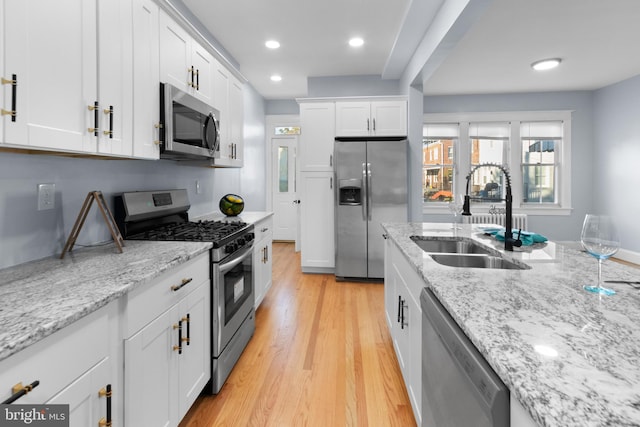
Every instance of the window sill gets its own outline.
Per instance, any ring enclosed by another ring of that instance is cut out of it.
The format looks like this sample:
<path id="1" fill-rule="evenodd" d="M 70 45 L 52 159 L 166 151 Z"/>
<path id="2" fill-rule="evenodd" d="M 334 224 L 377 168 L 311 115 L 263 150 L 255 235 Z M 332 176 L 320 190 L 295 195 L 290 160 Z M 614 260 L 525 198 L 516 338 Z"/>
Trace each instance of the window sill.
<path id="1" fill-rule="evenodd" d="M 526 214 L 532 216 L 566 216 L 570 215 L 572 211 L 572 207 L 565 208 L 550 206 L 533 206 L 517 207 L 513 206 L 513 214 Z M 428 205 L 424 203 L 422 212 L 423 214 L 453 215 L 449 209 L 447 203 L 429 203 Z M 471 213 L 484 214 L 489 213 L 490 207 L 488 206 L 476 206 L 471 207 Z M 504 209 L 504 204 L 494 205 L 499 209 Z"/>

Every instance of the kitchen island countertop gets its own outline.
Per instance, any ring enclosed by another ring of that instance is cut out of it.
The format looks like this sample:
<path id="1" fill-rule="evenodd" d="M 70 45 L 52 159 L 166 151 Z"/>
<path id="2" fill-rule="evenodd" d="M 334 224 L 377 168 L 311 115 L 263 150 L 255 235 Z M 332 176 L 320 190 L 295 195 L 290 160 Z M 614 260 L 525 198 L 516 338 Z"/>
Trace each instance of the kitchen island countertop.
<path id="1" fill-rule="evenodd" d="M 159 242 L 127 240 L 121 254 L 113 243 L 87 248 L 78 248 L 66 254 L 64 259 L 51 257 L 0 270 L 0 361 L 56 332 L 169 270 L 209 250 L 213 244 L 198 242 Z"/>
<path id="2" fill-rule="evenodd" d="M 640 426 L 640 291 L 626 284 L 609 284 L 618 293 L 609 297 L 588 293 L 581 287 L 597 278 L 597 260 L 587 254 L 552 242 L 517 249 L 512 253 L 504 253 L 503 243 L 485 235 L 478 224 L 464 224 L 462 230 L 452 230 L 450 224 L 421 223 L 387 223 L 382 226 L 415 270 L 430 288 L 517 399 L 539 425 L 552 427 L 583 426 Z M 526 263 L 532 269 L 516 270 L 457 268 L 438 264 L 411 240 L 410 235 L 437 238 L 454 236 L 472 239 L 501 251 L 504 257 Z M 603 266 L 603 278 L 611 280 L 640 280 L 640 270 L 609 261 Z"/>

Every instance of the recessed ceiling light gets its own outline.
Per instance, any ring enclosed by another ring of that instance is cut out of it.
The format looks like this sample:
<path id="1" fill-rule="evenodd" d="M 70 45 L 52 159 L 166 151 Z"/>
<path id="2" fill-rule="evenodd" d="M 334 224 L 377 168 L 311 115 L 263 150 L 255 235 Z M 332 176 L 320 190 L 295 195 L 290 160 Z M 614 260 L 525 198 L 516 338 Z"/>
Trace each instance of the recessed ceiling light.
<path id="1" fill-rule="evenodd" d="M 265 46 L 268 48 L 272 49 L 276 49 L 280 47 L 280 43 L 278 41 L 274 40 L 269 40 L 265 42 Z"/>
<path id="2" fill-rule="evenodd" d="M 270 77 L 271 81 L 276 82 L 280 82 L 282 79 L 283 78 L 279 75 L 273 75 Z"/>
<path id="3" fill-rule="evenodd" d="M 560 64 L 561 60 L 560 58 L 550 58 L 552 59 L 547 59 L 538 61 L 531 64 L 531 66 L 534 70 L 539 71 L 547 70 L 552 69 L 556 67 Z"/>
<path id="4" fill-rule="evenodd" d="M 349 45 L 353 47 L 359 47 L 363 45 L 364 44 L 364 40 L 361 38 L 357 37 L 349 40 Z"/>

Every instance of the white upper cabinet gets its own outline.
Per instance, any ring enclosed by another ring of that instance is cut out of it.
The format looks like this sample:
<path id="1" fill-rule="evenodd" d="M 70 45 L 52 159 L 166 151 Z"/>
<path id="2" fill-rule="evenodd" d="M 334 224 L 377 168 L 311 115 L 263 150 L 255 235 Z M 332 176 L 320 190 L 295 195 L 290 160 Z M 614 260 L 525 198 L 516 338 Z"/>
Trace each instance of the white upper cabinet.
<path id="1" fill-rule="evenodd" d="M 133 0 L 133 7 L 133 112 L 133 156 L 138 158 L 159 159 L 159 74 L 160 70 L 159 61 L 159 6 L 152 0 Z"/>
<path id="2" fill-rule="evenodd" d="M 132 14 L 130 1 L 98 0 L 98 97 L 100 108 L 99 114 L 98 153 L 105 154 L 131 156 L 133 152 L 132 135 L 132 115 L 133 111 L 132 98 L 133 83 L 132 78 Z"/>
<path id="3" fill-rule="evenodd" d="M 244 135 L 243 131 L 244 123 L 244 111 L 243 84 L 225 67 L 217 61 L 215 61 L 213 75 L 213 106 L 220 112 L 220 140 L 219 157 L 215 159 L 215 165 L 222 167 L 243 167 L 243 159 Z"/>
<path id="4" fill-rule="evenodd" d="M 163 10 L 160 14 L 160 77 L 162 82 L 168 83 L 182 90 L 195 96 L 208 104 L 212 105 L 212 77 L 214 65 L 213 56 L 192 38 L 188 31 L 181 26 L 170 17 Z"/>
<path id="5" fill-rule="evenodd" d="M 300 171 L 305 172 L 329 172 L 333 171 L 333 150 L 335 135 L 335 102 L 309 102 L 311 103 L 300 103 L 300 121 L 301 131 L 299 148 L 298 152 L 299 158 Z"/>
<path id="6" fill-rule="evenodd" d="M 336 137 L 384 136 L 407 136 L 407 105 L 405 100 L 393 100 L 381 101 L 352 101 L 336 102 Z"/>
<path id="7" fill-rule="evenodd" d="M 12 84 L 3 84 L 4 100 L 3 109 L 10 110 L 12 104 L 16 104 L 15 115 L 3 115 L 3 142 L 13 146 L 87 153 L 106 153 L 114 155 L 131 155 L 130 135 L 131 101 L 131 70 L 125 49 L 131 44 L 130 11 L 126 1 L 87 0 L 71 0 L 63 3 L 44 0 L 5 0 L 3 13 L 4 55 L 3 79 L 17 81 L 14 92 Z M 64 16 L 64 24 L 53 17 Z"/>

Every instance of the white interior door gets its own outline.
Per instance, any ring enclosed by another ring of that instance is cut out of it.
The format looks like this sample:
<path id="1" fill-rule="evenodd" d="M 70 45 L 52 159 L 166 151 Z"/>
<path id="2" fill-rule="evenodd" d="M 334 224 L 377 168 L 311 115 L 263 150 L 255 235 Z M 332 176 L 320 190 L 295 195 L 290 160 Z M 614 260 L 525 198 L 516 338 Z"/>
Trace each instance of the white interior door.
<path id="1" fill-rule="evenodd" d="M 297 136 L 280 136 L 272 138 L 272 157 L 273 161 L 272 170 L 273 181 L 272 185 L 274 220 L 273 240 L 290 241 L 295 241 L 298 221 L 298 208 L 296 188 L 296 160 Z"/>

